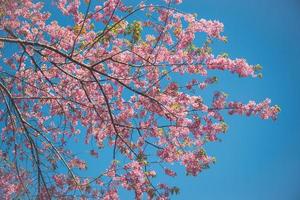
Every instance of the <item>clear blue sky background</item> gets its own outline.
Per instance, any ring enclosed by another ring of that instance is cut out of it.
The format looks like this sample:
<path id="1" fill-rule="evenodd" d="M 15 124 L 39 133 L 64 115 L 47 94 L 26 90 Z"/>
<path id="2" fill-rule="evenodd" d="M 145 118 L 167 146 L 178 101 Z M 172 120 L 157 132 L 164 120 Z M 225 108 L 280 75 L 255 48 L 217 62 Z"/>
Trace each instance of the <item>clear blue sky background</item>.
<path id="1" fill-rule="evenodd" d="M 230 76 L 221 77 L 218 84 L 221 89 L 229 93 L 231 99 L 240 99 L 246 101 L 250 99 L 259 101 L 269 96 L 274 104 L 279 104 L 282 110 L 277 121 L 263 121 L 254 117 L 249 118 L 236 116 L 226 118 L 230 127 L 228 134 L 222 137 L 223 142 L 209 145 L 208 152 L 217 157 L 217 163 L 196 178 L 183 176 L 175 180 L 181 187 L 181 194 L 173 199 L 209 200 L 300 200 L 300 130 L 299 126 L 300 120 L 299 114 L 300 110 L 300 77 L 300 0 L 294 0 L 198 0 L 185 0 L 180 7 L 187 12 L 197 13 L 199 17 L 221 20 L 225 26 L 225 34 L 229 40 L 228 44 L 224 45 L 215 44 L 216 50 L 228 52 L 231 57 L 244 57 L 252 64 L 260 63 L 263 67 L 264 79 L 240 79 Z"/>
<path id="2" fill-rule="evenodd" d="M 181 188 L 180 196 L 173 196 L 174 199 L 187 200 L 300 200 L 300 127 L 300 116 L 300 91 L 299 87 L 300 73 L 300 0 L 186 0 L 178 8 L 187 12 L 194 13 L 203 18 L 220 20 L 225 26 L 225 34 L 228 38 L 228 44 L 218 43 L 213 44 L 215 52 L 228 52 L 231 58 L 243 57 L 253 64 L 261 64 L 263 68 L 264 79 L 242 79 L 228 74 L 220 75 L 218 85 L 211 86 L 210 91 L 221 90 L 230 94 L 230 100 L 240 100 L 246 102 L 250 99 L 260 101 L 270 96 L 273 103 L 281 106 L 282 110 L 277 121 L 263 121 L 256 117 L 227 116 L 225 119 L 229 125 L 229 132 L 221 137 L 223 141 L 211 144 L 207 147 L 208 154 L 216 157 L 218 162 L 209 169 L 204 171 L 197 177 L 187 177 L 182 169 L 182 175 L 174 179 L 162 179 L 161 182 L 170 181 Z M 127 192 L 120 199 L 131 199 Z M 97 168 L 98 163 L 94 162 L 92 168 Z"/>
<path id="3" fill-rule="evenodd" d="M 213 45 L 215 53 L 226 52 L 233 58 L 243 57 L 253 64 L 261 64 L 263 68 L 264 79 L 241 79 L 236 76 L 227 73 L 220 73 L 218 84 L 210 87 L 209 91 L 221 90 L 230 94 L 230 100 L 240 100 L 246 102 L 250 100 L 262 101 L 267 97 L 271 97 L 273 104 L 279 104 L 282 110 L 277 121 L 264 121 L 256 117 L 226 116 L 226 120 L 230 127 L 228 133 L 222 137 L 222 142 L 210 144 L 207 148 L 208 154 L 217 157 L 217 163 L 209 169 L 204 171 L 197 177 L 184 176 L 185 170 L 181 168 L 182 175 L 175 179 L 158 176 L 161 182 L 167 181 L 181 188 L 180 195 L 172 197 L 179 200 L 300 200 L 300 129 L 297 125 L 300 125 L 300 95 L 299 91 L 300 71 L 300 0 L 186 0 L 178 8 L 190 13 L 197 13 L 198 17 L 219 20 L 225 24 L 225 34 L 229 39 L 228 45 L 218 42 Z M 98 171 L 100 167 L 98 161 L 90 164 L 90 170 Z M 121 199 L 132 199 L 132 194 L 122 192 Z M 106 153 L 111 159 L 111 152 L 102 153 L 102 158 L 106 159 Z M 54 17 L 58 13 L 52 12 Z"/>

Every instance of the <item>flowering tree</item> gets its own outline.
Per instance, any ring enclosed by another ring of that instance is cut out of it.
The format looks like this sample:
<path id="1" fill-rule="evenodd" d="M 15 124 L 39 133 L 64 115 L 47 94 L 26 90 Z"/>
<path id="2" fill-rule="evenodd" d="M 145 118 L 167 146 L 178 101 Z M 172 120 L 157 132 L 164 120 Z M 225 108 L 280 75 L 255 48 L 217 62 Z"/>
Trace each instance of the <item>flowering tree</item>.
<path id="1" fill-rule="evenodd" d="M 210 75 L 213 70 L 228 71 L 241 77 L 259 77 L 261 66 L 248 64 L 244 59 L 231 59 L 226 55 L 213 55 L 210 45 L 215 40 L 227 41 L 222 34 L 223 24 L 217 21 L 199 19 L 194 15 L 176 10 L 181 0 L 175 0 L 134 2 L 134 6 L 122 0 L 53 0 L 46 3 L 29 0 L 0 0 L 0 107 L 1 141 L 0 158 L 0 192 L 5 199 L 17 198 L 60 199 L 118 199 L 119 189 L 134 191 L 136 200 L 146 196 L 150 199 L 169 199 L 170 195 L 179 192 L 179 188 L 160 182 L 157 177 L 165 175 L 173 177 L 177 175 L 173 163 L 178 163 L 185 167 L 187 175 L 195 176 L 215 160 L 204 151 L 204 145 L 208 142 L 216 141 L 219 133 L 226 132 L 227 126 L 223 118 L 224 114 L 257 115 L 263 119 L 274 118 L 280 110 L 278 106 L 271 106 L 269 98 L 260 103 L 229 101 L 226 94 L 220 91 L 213 94 L 210 101 L 199 93 L 217 81 L 216 77 Z M 97 169 L 88 173 L 90 167 Z"/>

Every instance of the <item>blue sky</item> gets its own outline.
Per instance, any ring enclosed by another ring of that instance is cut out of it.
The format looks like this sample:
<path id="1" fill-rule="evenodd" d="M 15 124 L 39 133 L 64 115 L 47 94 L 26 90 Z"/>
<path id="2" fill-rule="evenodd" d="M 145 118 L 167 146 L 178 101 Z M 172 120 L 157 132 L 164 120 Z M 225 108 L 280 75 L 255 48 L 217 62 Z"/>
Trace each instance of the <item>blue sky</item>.
<path id="1" fill-rule="evenodd" d="M 208 153 L 217 157 L 217 162 L 209 169 L 204 171 L 197 177 L 188 177 L 182 176 L 175 180 L 181 187 L 181 194 L 173 199 L 210 200 L 269 200 L 300 200 L 300 150 L 299 146 L 300 134 L 300 119 L 299 115 L 300 107 L 299 79 L 300 71 L 300 22 L 300 2 L 296 0 L 253 0 L 249 1 L 231 0 L 202 0 L 198 1 L 192 0 L 185 0 L 180 7 L 187 12 L 197 13 L 199 17 L 219 20 L 225 24 L 225 34 L 228 38 L 228 44 L 215 44 L 215 52 L 227 52 L 232 57 L 243 57 L 253 64 L 260 63 L 263 67 L 263 79 L 241 79 L 231 76 L 221 76 L 215 89 L 220 89 L 229 93 L 231 99 L 246 101 L 250 99 L 259 101 L 269 96 L 274 104 L 279 104 L 282 110 L 277 121 L 263 121 L 254 117 L 248 117 L 230 116 L 226 117 L 229 127 L 228 133 L 222 137 L 222 142 L 208 145 Z"/>
<path id="2" fill-rule="evenodd" d="M 228 134 L 221 136 L 222 141 L 207 145 L 207 153 L 216 157 L 218 162 L 209 169 L 204 171 L 197 177 L 186 176 L 182 167 L 179 177 L 172 179 L 158 176 L 161 182 L 170 181 L 181 188 L 180 194 L 172 199 L 186 200 L 300 200 L 300 129 L 297 125 L 300 125 L 300 93 L 299 89 L 300 73 L 300 22 L 300 0 L 251 0 L 247 1 L 235 0 L 185 0 L 178 8 L 190 13 L 197 13 L 199 18 L 214 19 L 223 22 L 225 26 L 225 34 L 228 38 L 228 43 L 214 42 L 214 53 L 227 52 L 231 58 L 244 57 L 252 64 L 261 64 L 263 68 L 263 79 L 242 79 L 227 73 L 220 73 L 218 84 L 209 87 L 209 91 L 221 90 L 230 94 L 229 100 L 240 100 L 244 102 L 250 100 L 262 101 L 267 97 L 271 98 L 273 103 L 280 105 L 282 110 L 277 121 L 274 122 L 270 120 L 264 121 L 256 117 L 225 116 L 225 119 L 229 126 Z M 126 193 L 120 199 L 131 199 L 132 196 Z M 98 168 L 96 161 L 91 168 Z"/>

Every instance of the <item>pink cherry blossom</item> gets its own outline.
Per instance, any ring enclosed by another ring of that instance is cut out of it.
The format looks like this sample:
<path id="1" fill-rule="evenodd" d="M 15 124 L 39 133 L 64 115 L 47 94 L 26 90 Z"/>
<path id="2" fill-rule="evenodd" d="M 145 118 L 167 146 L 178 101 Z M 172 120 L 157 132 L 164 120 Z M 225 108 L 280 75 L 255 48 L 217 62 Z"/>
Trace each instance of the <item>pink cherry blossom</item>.
<path id="1" fill-rule="evenodd" d="M 272 105 L 269 98 L 261 102 L 249 101 L 245 103 L 232 99 L 223 91 L 210 92 L 213 84 L 217 84 L 218 77 L 214 76 L 212 70 L 227 71 L 243 78 L 252 78 L 261 77 L 261 66 L 249 64 L 244 58 L 229 58 L 228 54 L 214 55 L 211 43 L 216 40 L 226 42 L 226 38 L 223 34 L 224 25 L 219 21 L 200 18 L 193 14 L 180 11 L 181 0 L 165 0 L 150 4 L 146 1 L 133 2 L 118 0 L 93 1 L 83 0 L 62 0 L 46 1 L 17 0 L 0 2 L 0 54 L 2 62 L 0 64 L 0 122 L 1 126 L 0 175 L 0 192 L 3 199 L 27 198 L 52 199 L 119 199 L 121 189 L 134 193 L 135 199 L 157 199 L 164 200 L 179 192 L 178 188 L 161 182 L 163 176 L 176 177 L 179 173 L 177 166 L 182 166 L 188 175 L 196 176 L 215 161 L 205 151 L 205 143 L 218 141 L 219 134 L 225 133 L 228 128 L 224 116 L 235 114 L 249 116 L 253 115 L 265 119 L 276 119 L 280 109 L 278 105 Z"/>

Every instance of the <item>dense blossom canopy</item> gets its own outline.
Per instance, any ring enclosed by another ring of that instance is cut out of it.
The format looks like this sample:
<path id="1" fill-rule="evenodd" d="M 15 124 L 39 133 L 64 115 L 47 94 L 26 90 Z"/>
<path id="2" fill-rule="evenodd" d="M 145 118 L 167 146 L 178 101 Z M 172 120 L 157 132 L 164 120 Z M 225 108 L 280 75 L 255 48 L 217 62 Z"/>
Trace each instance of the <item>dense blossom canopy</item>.
<path id="1" fill-rule="evenodd" d="M 229 101 L 226 93 L 219 91 L 214 93 L 210 101 L 200 94 L 210 85 L 217 82 L 217 78 L 211 75 L 211 71 L 226 71 L 241 77 L 260 77 L 260 65 L 250 65 L 243 58 L 231 59 L 226 54 L 213 55 L 211 47 L 212 42 L 218 40 L 226 42 L 226 37 L 222 36 L 223 26 L 221 22 L 197 18 L 196 15 L 179 11 L 181 0 L 134 1 L 108 0 L 56 0 L 40 2 L 29 0 L 0 0 L 0 107 L 1 141 L 0 158 L 0 192 L 5 200 L 17 197 L 47 199 L 118 199 L 120 188 L 133 191 L 137 200 L 146 196 L 150 199 L 169 199 L 170 195 L 179 192 L 179 188 L 159 181 L 159 176 L 177 177 L 175 162 L 185 167 L 187 175 L 197 175 L 215 160 L 204 151 L 205 143 L 218 140 L 218 134 L 226 132 L 227 126 L 223 118 L 225 114 L 256 115 L 264 119 L 276 119 L 279 107 L 270 105 L 271 101 L 267 99 L 259 103 L 252 101 L 247 102 Z M 89 162 L 99 165 L 96 171 L 89 173 Z"/>

